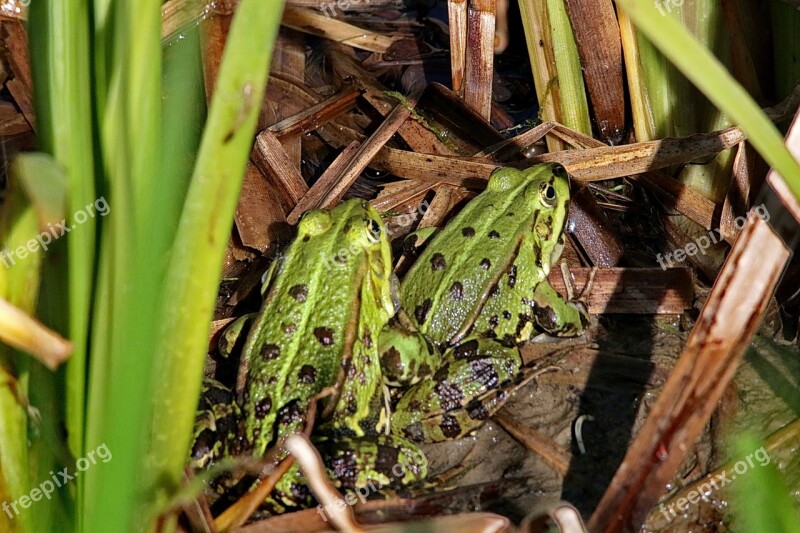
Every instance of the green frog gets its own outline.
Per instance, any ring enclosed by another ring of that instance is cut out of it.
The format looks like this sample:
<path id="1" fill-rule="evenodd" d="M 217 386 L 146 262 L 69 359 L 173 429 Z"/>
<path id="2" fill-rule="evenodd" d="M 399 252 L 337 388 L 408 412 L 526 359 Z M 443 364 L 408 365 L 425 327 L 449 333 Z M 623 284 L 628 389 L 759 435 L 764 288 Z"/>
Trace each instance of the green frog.
<path id="1" fill-rule="evenodd" d="M 236 387 L 237 401 L 222 407 L 210 399 L 201 404 L 193 458 L 198 465 L 211 458 L 248 452 L 259 456 L 280 439 L 303 428 L 309 401 L 328 387 L 338 392 L 323 408 L 316 440 L 334 475 L 351 488 L 413 482 L 426 476 L 426 464 L 415 444 L 458 438 L 475 429 L 504 403 L 522 365 L 516 345 L 538 332 L 560 335 L 578 334 L 585 323 L 580 307 L 559 297 L 546 278 L 561 252 L 569 195 L 567 176 L 562 166 L 547 164 L 520 171 L 504 167 L 493 174 L 486 188 L 431 240 L 404 279 L 398 293 L 405 312 L 399 313 L 398 324 L 387 324 L 398 308 L 388 236 L 379 215 L 363 201 L 350 200 L 329 211 L 311 211 L 300 221 L 297 239 L 271 267 L 264 281 L 264 303 L 247 336 Z M 290 471 L 276 489 L 275 498 L 290 506 L 304 495 L 296 471 Z M 216 418 L 217 439 L 210 438 L 208 429 Z M 211 389 L 217 398 L 225 398 L 224 386 Z"/>
<path id="2" fill-rule="evenodd" d="M 485 191 L 478 195 L 429 242 L 406 275 L 400 289 L 406 325 L 401 328 L 389 325 L 381 335 L 380 348 L 385 380 L 397 384 L 411 384 L 430 374 L 432 378 L 416 383 L 401 396 L 391 417 L 392 432 L 416 442 L 434 442 L 461 437 L 475 429 L 503 405 L 512 382 L 518 377 L 522 362 L 516 345 L 539 333 L 561 336 L 579 335 L 586 322 L 585 310 L 577 303 L 563 300 L 546 279 L 563 250 L 569 195 L 568 175 L 560 164 L 541 164 L 522 171 L 504 167 L 492 174 Z"/>
<path id="3" fill-rule="evenodd" d="M 390 243 L 380 215 L 363 200 L 348 200 L 330 211 L 318 210 L 307 213 L 299 223 L 295 240 L 271 266 L 264 278 L 262 307 L 249 329 L 241 356 L 235 392 L 215 382 L 207 382 L 198 412 L 192 458 L 195 468 L 223 457 L 250 454 L 259 457 L 284 437 L 303 430 L 310 401 L 326 389 L 334 389 L 337 394 L 317 410 L 326 412 L 320 432 L 342 447 L 331 445 L 331 461 L 337 475 L 360 485 L 372 480 L 385 485 L 399 478 L 406 483 L 425 477 L 425 464 L 417 459 L 418 448 L 388 437 L 388 393 L 383 383 L 377 344 L 379 333 L 397 309 L 397 282 L 392 270 Z M 293 505 L 308 495 L 295 466 L 281 481 L 273 495 L 275 505 Z M 340 448 L 359 449 L 359 469 L 353 469 L 351 456 Z"/>

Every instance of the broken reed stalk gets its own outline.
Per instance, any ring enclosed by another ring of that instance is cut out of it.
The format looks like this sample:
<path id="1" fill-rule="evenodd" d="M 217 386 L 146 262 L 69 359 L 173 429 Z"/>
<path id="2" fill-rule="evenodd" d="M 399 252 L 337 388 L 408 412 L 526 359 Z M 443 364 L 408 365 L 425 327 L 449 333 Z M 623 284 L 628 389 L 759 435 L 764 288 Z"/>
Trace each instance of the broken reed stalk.
<path id="1" fill-rule="evenodd" d="M 385 53 L 398 38 L 359 27 L 331 17 L 327 14 L 306 8 L 286 6 L 283 14 L 282 25 L 306 33 L 341 43 L 364 50 L 377 53 Z"/>
<path id="2" fill-rule="evenodd" d="M 467 42 L 465 63 L 464 100 L 466 104 L 477 112 L 486 120 L 490 119 L 491 111 L 495 28 L 495 0 L 469 0 L 467 19 Z"/>
<path id="3" fill-rule="evenodd" d="M 458 94 L 462 94 L 463 88 L 466 51 L 467 29 L 467 0 L 448 0 L 448 16 L 450 36 L 451 71 L 452 85 L 452 90 Z"/>

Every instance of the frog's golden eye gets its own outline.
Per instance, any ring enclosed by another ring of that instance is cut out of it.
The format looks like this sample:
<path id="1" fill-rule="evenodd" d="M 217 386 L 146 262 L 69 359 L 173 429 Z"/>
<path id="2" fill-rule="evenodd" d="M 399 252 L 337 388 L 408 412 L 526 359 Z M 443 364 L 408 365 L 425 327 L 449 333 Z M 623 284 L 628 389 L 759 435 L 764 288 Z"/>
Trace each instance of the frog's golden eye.
<path id="1" fill-rule="evenodd" d="M 557 199 L 557 195 L 555 189 L 551 184 L 547 183 L 542 183 L 540 186 L 540 196 L 542 203 L 545 207 L 551 208 L 555 207 Z"/>

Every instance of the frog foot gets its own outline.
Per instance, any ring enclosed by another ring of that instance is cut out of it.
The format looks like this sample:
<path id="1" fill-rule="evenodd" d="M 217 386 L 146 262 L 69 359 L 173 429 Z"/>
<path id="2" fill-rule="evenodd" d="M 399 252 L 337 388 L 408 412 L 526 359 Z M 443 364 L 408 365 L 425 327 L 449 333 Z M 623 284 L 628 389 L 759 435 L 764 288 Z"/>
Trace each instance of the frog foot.
<path id="1" fill-rule="evenodd" d="M 595 278 L 598 268 L 592 267 L 589 273 L 589 277 L 580 294 L 576 296 L 571 273 L 565 260 L 561 260 L 560 266 L 562 277 L 567 293 L 567 303 L 570 304 L 578 310 L 581 322 L 584 327 L 590 323 L 589 305 L 587 300 L 593 288 Z"/>

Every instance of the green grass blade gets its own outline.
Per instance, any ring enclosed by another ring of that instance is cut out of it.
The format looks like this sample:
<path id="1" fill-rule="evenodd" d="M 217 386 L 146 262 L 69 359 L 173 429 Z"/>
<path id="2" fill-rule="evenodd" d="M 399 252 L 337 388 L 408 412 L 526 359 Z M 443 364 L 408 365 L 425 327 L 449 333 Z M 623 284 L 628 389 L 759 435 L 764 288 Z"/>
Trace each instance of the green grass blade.
<path id="1" fill-rule="evenodd" d="M 698 87 L 715 106 L 730 117 L 747 134 L 749 141 L 772 167 L 782 175 L 793 194 L 800 199 L 800 167 L 785 148 L 782 137 L 775 126 L 761 110 L 757 104 L 708 49 L 703 46 L 679 23 L 671 17 L 661 15 L 650 0 L 620 0 L 616 3 L 634 23 L 637 27 L 682 73 Z"/>
<path id="2" fill-rule="evenodd" d="M 154 373 L 151 448 L 148 464 L 154 468 L 149 478 L 153 491 L 175 491 L 179 483 L 188 452 L 208 338 L 208 330 L 216 294 L 225 246 L 229 237 L 236 204 L 265 88 L 269 62 L 282 13 L 282 3 L 259 0 L 243 0 L 238 7 L 227 39 L 214 96 L 174 247 L 161 308 L 165 313 L 159 318 L 158 358 Z"/>
<path id="3" fill-rule="evenodd" d="M 69 190 L 67 212 L 73 214 L 95 199 L 95 168 L 91 92 L 91 78 L 89 44 L 89 4 L 87 0 L 44 0 L 31 3 L 29 17 L 32 66 L 34 81 L 38 138 L 42 149 L 52 155 L 66 170 Z M 83 223 L 81 230 L 72 234 L 68 240 L 68 303 L 55 295 L 45 294 L 43 305 L 51 310 L 50 316 L 60 317 L 60 322 L 53 324 L 73 341 L 74 351 L 67 366 L 66 423 L 70 448 L 73 454 L 80 455 L 83 450 L 87 340 L 94 271 L 95 219 Z"/>
<path id="4" fill-rule="evenodd" d="M 795 510 L 789 491 L 778 470 L 759 440 L 749 433 L 738 438 L 735 442 L 736 457 L 738 461 L 735 466 L 740 467 L 732 484 L 733 502 L 731 509 L 735 517 L 732 530 L 752 533 L 800 533 L 800 519 Z"/>

